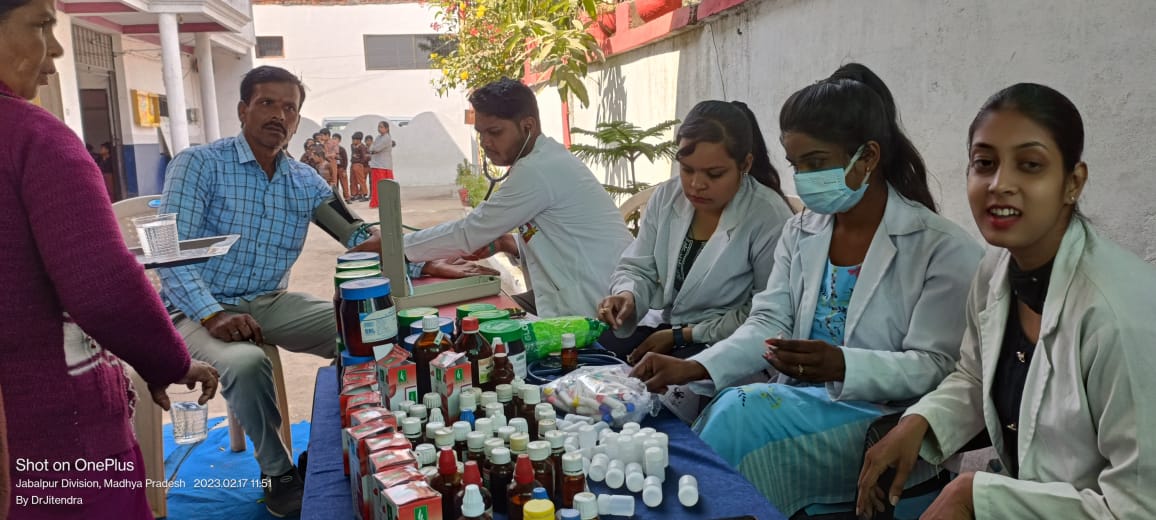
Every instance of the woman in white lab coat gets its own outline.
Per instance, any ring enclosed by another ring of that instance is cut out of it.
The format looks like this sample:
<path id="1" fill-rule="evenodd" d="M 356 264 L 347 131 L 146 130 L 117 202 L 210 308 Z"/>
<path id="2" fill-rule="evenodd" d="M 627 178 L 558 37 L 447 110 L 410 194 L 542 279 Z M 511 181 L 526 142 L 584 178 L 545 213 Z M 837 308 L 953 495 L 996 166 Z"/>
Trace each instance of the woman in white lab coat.
<path id="1" fill-rule="evenodd" d="M 543 317 L 572 315 L 593 316 L 621 254 L 632 239 L 613 201 L 589 169 L 555 140 L 542 135 L 536 99 L 530 89 L 516 80 L 503 79 L 474 91 L 469 98 L 475 110 L 475 127 L 481 136 L 481 146 L 494 165 L 510 167 L 509 177 L 495 194 L 462 219 L 411 233 L 404 237 L 405 253 L 410 262 L 462 257 L 475 260 L 501 251 L 524 260 L 533 295 L 518 301 L 527 310 Z M 508 233 L 516 229 L 517 237 Z"/>
<path id="2" fill-rule="evenodd" d="M 649 351 L 686 358 L 731 335 L 748 316 L 752 295 L 764 289 L 773 264 L 773 253 L 783 224 L 792 214 L 781 191 L 779 176 L 769 159 L 766 144 L 753 113 L 742 103 L 711 100 L 698 103 L 689 113 L 677 133 L 679 177 L 659 184 L 645 210 L 637 238 L 625 251 L 611 280 L 610 295 L 599 306 L 599 317 L 615 329 L 603 335 L 599 342 L 618 356 L 633 362 Z"/>
<path id="3" fill-rule="evenodd" d="M 908 409 L 900 423 L 867 453 L 861 475 L 858 508 L 871 514 L 881 507 L 884 493 L 874 486 L 882 469 L 897 467 L 895 482 L 902 484 L 917 455 L 937 464 L 986 428 L 1007 473 L 967 473 L 951 481 L 926 513 L 931 518 L 1150 518 L 1156 511 L 1156 382 L 1156 319 L 1151 308 L 1156 292 L 1156 268 L 1100 236 L 1079 213 L 1076 204 L 1089 172 L 1081 159 L 1084 137 L 1082 120 L 1075 106 L 1059 92 L 1038 84 L 1016 84 L 991 97 L 970 128 L 967 191 L 973 216 L 986 241 L 997 248 L 983 261 L 967 301 L 967 324 L 960 363 L 938 388 Z"/>
<path id="4" fill-rule="evenodd" d="M 792 94 L 780 112 L 781 139 L 795 174 L 796 189 L 808 209 L 785 224 L 767 289 L 754 297 L 751 314 L 734 335 L 686 361 L 649 354 L 633 370 L 653 390 L 708 378 L 721 391 L 694 425 L 701 437 L 763 492 L 788 517 L 805 508 L 810 512 L 830 504 L 852 509 L 858 465 L 868 425 L 881 415 L 896 412 L 934 388 L 955 364 L 964 325 L 963 301 L 982 254 L 980 246 L 958 226 L 935 213 L 923 160 L 899 127 L 893 99 L 883 82 L 865 66 L 849 63 L 826 79 Z M 727 388 L 772 366 L 779 371 L 778 383 Z"/>

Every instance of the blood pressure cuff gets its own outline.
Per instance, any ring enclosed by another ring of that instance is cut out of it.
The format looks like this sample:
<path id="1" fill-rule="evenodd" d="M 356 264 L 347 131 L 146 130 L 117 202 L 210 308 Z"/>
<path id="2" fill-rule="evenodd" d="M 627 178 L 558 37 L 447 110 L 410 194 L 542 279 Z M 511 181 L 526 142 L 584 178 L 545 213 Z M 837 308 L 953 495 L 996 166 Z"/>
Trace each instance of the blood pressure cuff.
<path id="1" fill-rule="evenodd" d="M 359 234 L 363 235 L 358 242 L 369 237 L 365 222 L 357 217 L 353 213 L 340 198 L 332 195 L 313 211 L 313 222 L 328 234 L 343 244 L 350 245 L 350 240 Z"/>

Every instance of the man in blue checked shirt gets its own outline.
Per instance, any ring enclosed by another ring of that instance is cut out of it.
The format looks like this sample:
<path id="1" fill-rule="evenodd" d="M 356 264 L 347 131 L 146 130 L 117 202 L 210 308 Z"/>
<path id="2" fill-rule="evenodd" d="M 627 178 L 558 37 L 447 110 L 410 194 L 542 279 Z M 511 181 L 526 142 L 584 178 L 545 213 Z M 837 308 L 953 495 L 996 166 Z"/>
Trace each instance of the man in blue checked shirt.
<path id="1" fill-rule="evenodd" d="M 336 351 L 336 325 L 331 300 L 286 291 L 290 269 L 302 251 L 310 222 L 316 220 L 326 231 L 350 248 L 378 233 L 352 215 L 312 167 L 291 159 L 281 150 L 297 128 L 305 91 L 300 79 L 284 69 L 265 66 L 250 71 L 242 80 L 238 112 L 243 128 L 242 135 L 183 151 L 168 166 L 160 213 L 177 213 L 179 235 L 186 239 L 239 233 L 240 237 L 228 254 L 197 265 L 159 270 L 166 298 L 183 314 L 175 321 L 193 357 L 211 364 L 221 373 L 221 390 L 252 441 L 265 485 L 265 504 L 270 513 L 280 518 L 300 511 L 303 483 L 278 433 L 282 419 L 276 405 L 270 362 L 257 344 L 270 343 L 295 352 L 306 352 L 331 359 Z M 483 267 L 459 263 L 411 264 L 410 276 L 459 277 L 495 273 Z"/>

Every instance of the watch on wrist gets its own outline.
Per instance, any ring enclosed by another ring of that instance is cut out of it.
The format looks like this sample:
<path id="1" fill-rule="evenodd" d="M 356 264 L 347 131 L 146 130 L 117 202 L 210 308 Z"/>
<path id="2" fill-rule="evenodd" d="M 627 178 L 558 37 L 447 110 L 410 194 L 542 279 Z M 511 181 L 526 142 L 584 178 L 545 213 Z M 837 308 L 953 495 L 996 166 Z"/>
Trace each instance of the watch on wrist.
<path id="1" fill-rule="evenodd" d="M 683 334 L 683 326 L 675 326 L 670 330 L 672 330 L 674 339 L 674 347 L 682 347 L 686 345 L 685 338 Z"/>

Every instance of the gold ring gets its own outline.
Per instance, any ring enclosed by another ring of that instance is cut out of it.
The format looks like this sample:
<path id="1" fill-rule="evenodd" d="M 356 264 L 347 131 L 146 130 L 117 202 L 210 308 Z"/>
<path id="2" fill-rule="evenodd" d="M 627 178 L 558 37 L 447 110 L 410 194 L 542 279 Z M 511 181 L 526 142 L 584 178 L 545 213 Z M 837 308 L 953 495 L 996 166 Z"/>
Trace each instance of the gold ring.
<path id="1" fill-rule="evenodd" d="M 798 374 L 799 376 L 803 376 L 804 375 L 805 367 L 801 364 L 799 364 L 798 367 Z"/>

